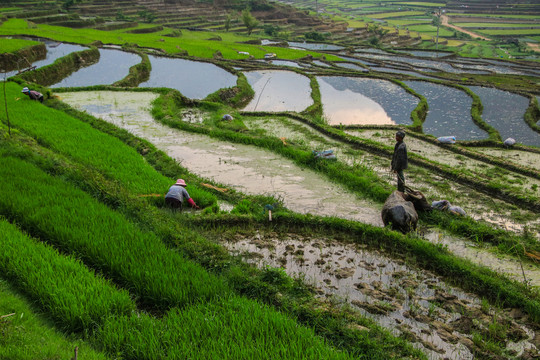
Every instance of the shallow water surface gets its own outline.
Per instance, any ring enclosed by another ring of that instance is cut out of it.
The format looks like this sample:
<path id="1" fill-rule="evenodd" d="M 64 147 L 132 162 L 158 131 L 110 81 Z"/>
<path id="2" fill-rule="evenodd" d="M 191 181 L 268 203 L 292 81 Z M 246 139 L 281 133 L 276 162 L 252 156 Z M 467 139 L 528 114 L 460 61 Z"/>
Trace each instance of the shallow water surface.
<path id="1" fill-rule="evenodd" d="M 447 285 L 435 275 L 408 265 L 403 260 L 391 258 L 383 253 L 360 244 L 345 244 L 318 237 L 307 237 L 297 234 L 263 234 L 257 233 L 251 236 L 235 234 L 234 239 L 222 239 L 222 242 L 232 253 L 242 255 L 246 261 L 253 263 L 262 268 L 267 266 L 283 268 L 290 276 L 299 277 L 316 288 L 319 295 L 350 304 L 364 315 L 373 319 L 396 334 L 407 334 L 411 342 L 426 353 L 430 359 L 474 359 L 473 353 L 465 345 L 470 337 L 470 332 L 461 328 L 460 324 L 476 319 L 478 326 L 484 326 L 495 320 L 500 321 L 504 318 L 509 326 L 522 330 L 523 340 L 515 343 L 507 339 L 506 346 L 521 349 L 534 347 L 530 342 L 534 337 L 534 331 L 514 322 L 504 314 L 496 315 L 483 313 L 481 302 L 477 297 Z"/>
<path id="2" fill-rule="evenodd" d="M 99 85 L 110 85 L 117 81 L 121 80 L 129 74 L 129 68 L 141 62 L 141 58 L 139 55 L 114 49 L 99 49 L 100 54 L 100 58 L 98 62 L 92 65 L 80 69 L 59 82 L 51 86 L 52 88 L 65 87 L 79 87 Z"/>
<path id="3" fill-rule="evenodd" d="M 44 42 L 46 47 L 47 51 L 45 59 L 36 61 L 32 63 L 32 66 L 36 66 L 38 68 L 52 64 L 57 59 L 65 56 L 71 53 L 88 49 L 89 48 L 79 45 L 68 44 L 55 42 L 38 38 L 32 38 L 32 40 Z M 17 70 L 9 72 L 7 72 L 5 76 L 9 77 L 17 74 Z M 21 63 L 21 70 L 22 70 L 30 65 Z"/>
<path id="4" fill-rule="evenodd" d="M 165 87 L 175 89 L 181 92 L 184 96 L 194 99 L 202 99 L 214 92 L 222 88 L 234 87 L 236 84 L 237 77 L 214 64 L 175 58 L 171 58 L 149 55 L 151 63 L 152 69 L 149 80 L 139 85 L 139 87 Z"/>
<path id="5" fill-rule="evenodd" d="M 492 126 L 499 131 L 503 140 L 509 137 L 513 138 L 519 143 L 540 147 L 540 135 L 529 127 L 524 119 L 524 115 L 529 105 L 529 99 L 523 96 L 504 91 L 494 88 L 475 86 L 468 87 L 479 96 L 482 102 L 483 108 L 482 117 L 484 121 Z"/>
<path id="6" fill-rule="evenodd" d="M 410 115 L 418 103 L 418 99 L 399 86 L 389 81 L 376 79 L 344 77 L 318 77 L 324 114 L 327 118 L 330 125 L 349 124 L 375 124 L 379 125 L 386 124 L 411 124 Z"/>
<path id="7" fill-rule="evenodd" d="M 302 111 L 313 104 L 309 78 L 291 71 L 271 70 L 264 70 L 260 71 L 249 71 L 244 73 L 249 83 L 255 92 L 254 99 L 243 109 L 246 111 L 268 111 L 272 112 L 285 111 Z"/>
<path id="8" fill-rule="evenodd" d="M 357 198 L 342 187 L 334 184 L 321 175 L 307 168 L 301 168 L 290 161 L 269 151 L 250 146 L 216 140 L 206 136 L 169 128 L 153 120 L 148 110 L 151 102 L 158 95 L 151 93 L 117 92 L 76 92 L 62 94 L 63 101 L 125 129 L 137 136 L 146 139 L 175 159 L 192 172 L 200 176 L 211 179 L 249 194 L 268 194 L 282 199 L 286 207 L 296 212 L 327 216 L 337 216 L 375 225 L 382 226 L 380 215 L 380 206 Z"/>
<path id="9" fill-rule="evenodd" d="M 318 43 L 294 42 L 293 42 L 288 42 L 290 48 L 291 47 L 304 49 L 311 50 L 340 50 L 345 49 L 343 48 L 345 47 L 331 44 Z"/>
<path id="10" fill-rule="evenodd" d="M 429 110 L 423 126 L 424 133 L 433 135 L 437 137 L 444 136 L 455 136 L 457 140 L 477 140 L 487 138 L 488 134 L 473 123 L 470 111 L 472 104 L 472 99 L 463 91 L 443 85 L 420 81 L 405 81 L 405 84 L 412 88 L 416 92 L 426 97 L 429 106 Z"/>

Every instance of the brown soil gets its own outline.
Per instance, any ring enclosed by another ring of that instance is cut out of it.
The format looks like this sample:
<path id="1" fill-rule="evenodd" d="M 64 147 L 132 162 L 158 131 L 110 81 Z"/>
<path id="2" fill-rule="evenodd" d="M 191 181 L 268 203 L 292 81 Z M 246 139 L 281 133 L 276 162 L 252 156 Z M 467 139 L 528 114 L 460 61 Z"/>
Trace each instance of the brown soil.
<path id="1" fill-rule="evenodd" d="M 460 27 L 454 25 L 449 23 L 449 17 L 445 15 L 441 15 L 442 25 L 467 34 L 474 38 L 478 38 L 484 40 L 490 41 L 491 39 Z"/>

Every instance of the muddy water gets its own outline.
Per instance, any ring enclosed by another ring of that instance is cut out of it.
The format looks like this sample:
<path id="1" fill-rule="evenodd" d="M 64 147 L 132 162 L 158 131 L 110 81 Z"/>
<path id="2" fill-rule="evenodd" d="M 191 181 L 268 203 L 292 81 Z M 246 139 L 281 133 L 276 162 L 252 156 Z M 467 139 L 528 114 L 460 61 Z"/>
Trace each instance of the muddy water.
<path id="1" fill-rule="evenodd" d="M 65 87 L 80 87 L 98 85 L 109 85 L 124 78 L 129 72 L 130 67 L 141 62 L 141 58 L 139 55 L 118 50 L 108 49 L 99 49 L 100 54 L 100 58 L 97 63 L 87 67 L 83 67 L 58 83 L 51 86 L 52 88 Z"/>
<path id="2" fill-rule="evenodd" d="M 410 167 L 407 172 L 407 180 L 410 186 L 423 192 L 429 200 L 436 200 L 447 199 L 453 204 L 463 207 L 468 215 L 478 220 L 484 220 L 501 228 L 509 230 L 521 235 L 525 227 L 529 228 L 534 235 L 540 240 L 540 215 L 526 210 L 522 210 L 470 188 L 452 182 L 433 173 L 414 167 Z M 408 151 L 417 153 L 426 158 L 444 162 L 452 166 L 467 167 L 477 161 L 465 157 L 448 155 L 448 157 L 444 157 L 444 150 L 427 143 L 408 137 Z M 348 134 L 367 139 L 388 145 L 394 142 L 395 130 L 365 130 L 361 131 L 347 130 Z M 382 166 L 377 166 L 377 163 L 373 163 L 373 169 L 378 173 L 380 177 L 390 182 L 395 181 L 385 166 L 389 161 L 381 158 Z M 540 154 L 534 154 L 516 151 L 518 156 L 514 158 L 533 159 L 540 159 Z M 531 184 L 525 183 L 521 192 L 538 191 L 533 189 L 533 185 L 539 180 L 527 178 L 531 180 Z M 490 165 L 479 163 L 476 170 L 487 171 Z M 518 175 L 512 175 L 518 180 L 525 177 Z M 510 175 L 504 175 L 509 177 L 510 181 L 514 181 Z M 369 161 L 368 157 L 363 161 Z M 479 177 L 485 176 L 480 173 Z M 469 199 L 476 199 L 474 202 Z"/>
<path id="3" fill-rule="evenodd" d="M 266 194 L 281 198 L 287 208 L 300 213 L 308 213 L 324 216 L 337 216 L 381 226 L 380 205 L 357 199 L 345 189 L 330 182 L 319 174 L 311 170 L 298 167 L 293 163 L 267 150 L 215 140 L 205 136 L 168 128 L 154 121 L 148 111 L 151 102 L 157 95 L 150 93 L 116 92 L 76 92 L 61 94 L 64 102 L 90 113 L 129 131 L 135 135 L 149 141 L 175 159 L 190 171 L 205 178 L 209 178 L 248 194 Z M 189 113 L 184 116 L 193 119 L 193 114 Z"/>
<path id="4" fill-rule="evenodd" d="M 540 135 L 529 127 L 524 119 L 524 115 L 529 105 L 529 98 L 497 89 L 477 86 L 468 87 L 480 97 L 483 105 L 483 110 L 482 117 L 484 121 L 492 126 L 499 131 L 503 140 L 509 137 L 513 138 L 519 143 L 540 147 Z"/>
<path id="5" fill-rule="evenodd" d="M 475 140 L 487 138 L 487 133 L 476 126 L 472 120 L 470 112 L 472 104 L 472 99 L 463 91 L 450 87 L 432 83 L 419 81 L 405 81 L 406 84 L 418 93 L 426 97 L 429 106 L 429 110 L 425 121 L 423 127 L 424 132 L 438 137 L 443 136 L 455 136 L 457 140 Z"/>
<path id="6" fill-rule="evenodd" d="M 386 124 L 411 124 L 410 115 L 418 103 L 418 99 L 407 92 L 399 86 L 391 82 L 377 79 L 344 77 L 318 77 L 324 114 L 330 125 L 373 124 L 381 125 Z"/>
<path id="7" fill-rule="evenodd" d="M 295 111 L 300 112 L 313 104 L 309 78 L 290 71 L 283 71 L 265 70 L 263 71 L 250 71 L 244 73 L 249 83 L 255 92 L 254 99 L 243 109 L 246 111 L 268 111 L 272 112 L 285 111 Z"/>
<path id="8" fill-rule="evenodd" d="M 411 75 L 419 78 L 430 79 L 438 79 L 431 76 L 429 76 L 412 71 L 410 71 L 398 69 L 386 67 L 373 66 L 369 68 L 371 69 L 370 70 L 379 72 L 390 73 L 396 73 L 400 74 Z"/>
<path id="9" fill-rule="evenodd" d="M 535 336 L 535 332 L 502 313 L 497 314 L 491 310 L 476 297 L 449 286 L 436 276 L 426 271 L 419 271 L 407 265 L 403 260 L 391 258 L 381 252 L 358 245 L 338 243 L 329 239 L 304 237 L 297 234 L 260 234 L 250 237 L 235 234 L 233 239 L 222 239 L 223 243 L 231 252 L 242 255 L 246 260 L 262 268 L 268 266 L 283 268 L 290 276 L 303 278 L 305 282 L 313 285 L 321 296 L 326 297 L 331 301 L 347 303 L 396 334 L 405 333 L 413 344 L 425 352 L 430 359 L 473 359 L 471 329 L 463 324 L 470 324 L 475 319 L 477 326 L 487 328 L 491 322 L 503 321 L 519 335 L 505 339 L 506 346 L 520 353 L 525 349 L 536 351 L 532 342 Z"/>
<path id="10" fill-rule="evenodd" d="M 174 58 L 169 58 L 149 55 L 151 63 L 152 69 L 149 80 L 139 85 L 139 87 L 165 87 L 175 89 L 181 92 L 184 96 L 194 99 L 202 99 L 214 92 L 222 88 L 234 87 L 236 84 L 236 76 L 213 64 Z"/>
<path id="11" fill-rule="evenodd" d="M 525 151 L 510 149 L 488 148 L 480 148 L 474 147 L 467 150 L 473 151 L 477 151 L 485 154 L 491 156 L 498 158 L 505 161 L 510 161 L 519 165 L 536 169 L 538 168 L 538 164 L 540 164 L 540 153 L 537 153 Z"/>

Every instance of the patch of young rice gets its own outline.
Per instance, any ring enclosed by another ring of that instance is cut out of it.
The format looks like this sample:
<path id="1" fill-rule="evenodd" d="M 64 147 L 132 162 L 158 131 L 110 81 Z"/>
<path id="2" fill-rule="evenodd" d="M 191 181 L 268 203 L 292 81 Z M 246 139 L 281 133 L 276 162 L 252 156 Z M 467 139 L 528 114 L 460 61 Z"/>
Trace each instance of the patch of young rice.
<path id="1" fill-rule="evenodd" d="M 108 353 L 121 353 L 124 359 L 157 359 L 161 358 L 188 359 L 350 359 L 351 355 L 336 350 L 328 345 L 311 330 L 299 325 L 291 319 L 265 305 L 239 297 L 231 296 L 217 301 L 199 304 L 183 310 L 173 309 L 158 323 L 146 316 L 130 316 L 108 322 L 98 336 L 103 339 L 103 343 Z"/>
<path id="2" fill-rule="evenodd" d="M 0 159 L 0 185 L 5 195 L 0 198 L 0 213 L 16 221 L 24 228 L 37 236 L 42 237 L 68 251 L 74 253 L 86 263 L 99 269 L 108 276 L 140 297 L 141 303 L 153 308 L 163 309 L 203 301 L 229 291 L 223 281 L 210 275 L 200 266 L 185 259 L 178 253 L 168 249 L 155 234 L 142 231 L 120 214 L 111 210 L 82 191 L 61 180 L 48 175 L 33 165 L 17 159 L 7 157 Z"/>
<path id="3" fill-rule="evenodd" d="M 50 321 L 42 316 L 32 303 L 24 298 L 5 281 L 0 278 L 0 316 L 14 314 L 0 319 L 0 359 L 19 360 L 54 359 L 69 359 L 73 354 L 75 346 L 79 348 L 79 354 L 84 354 L 84 360 L 105 360 L 109 359 L 106 355 L 95 350 L 84 341 L 73 336 L 63 334 L 50 325 Z"/>
<path id="4" fill-rule="evenodd" d="M 46 107 L 38 102 L 29 100 L 27 96 L 21 93 L 21 87 L 12 83 L 8 83 L 9 115 L 12 126 L 19 128 L 38 140 L 38 142 L 53 150 L 68 156 L 81 163 L 97 168 L 107 177 L 118 180 L 125 188 L 137 194 L 161 193 L 166 191 L 171 184 L 171 180 L 156 172 L 134 149 L 127 146 L 114 137 L 104 134 L 88 125 L 60 111 Z M 3 106 L 0 114 L 6 116 Z"/>
<path id="5" fill-rule="evenodd" d="M 41 43 L 37 41 L 18 39 L 6 39 L 4 37 L 0 43 L 0 53 L 10 53 L 21 49 L 35 45 L 39 45 Z"/>
<path id="6" fill-rule="evenodd" d="M 134 310 L 134 306 L 127 292 L 118 290 L 109 282 L 88 269 L 78 260 L 72 257 L 59 254 L 56 250 L 47 245 L 38 242 L 22 232 L 16 227 L 0 217 L 0 233 L 3 234 L 2 247 L 0 254 L 0 271 L 3 277 L 7 278 L 37 303 L 42 309 L 46 309 L 60 326 L 65 330 L 75 332 L 90 329 L 101 324 L 106 316 L 128 314 Z"/>

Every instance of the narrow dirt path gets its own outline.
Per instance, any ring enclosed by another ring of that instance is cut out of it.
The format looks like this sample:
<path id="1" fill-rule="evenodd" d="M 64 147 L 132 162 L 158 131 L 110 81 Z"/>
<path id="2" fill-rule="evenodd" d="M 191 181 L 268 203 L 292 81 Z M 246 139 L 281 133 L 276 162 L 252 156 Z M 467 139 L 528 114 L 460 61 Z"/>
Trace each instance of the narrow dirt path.
<path id="1" fill-rule="evenodd" d="M 476 38 L 484 40 L 490 41 L 491 39 L 460 27 L 454 25 L 449 23 L 449 19 L 447 15 L 441 15 L 441 17 L 442 25 L 453 29 L 464 33 L 469 35 L 473 38 Z"/>
<path id="2" fill-rule="evenodd" d="M 526 43 L 528 47 L 532 49 L 532 50 L 536 52 L 540 52 L 540 44 L 536 43 L 526 42 L 528 43 Z"/>

